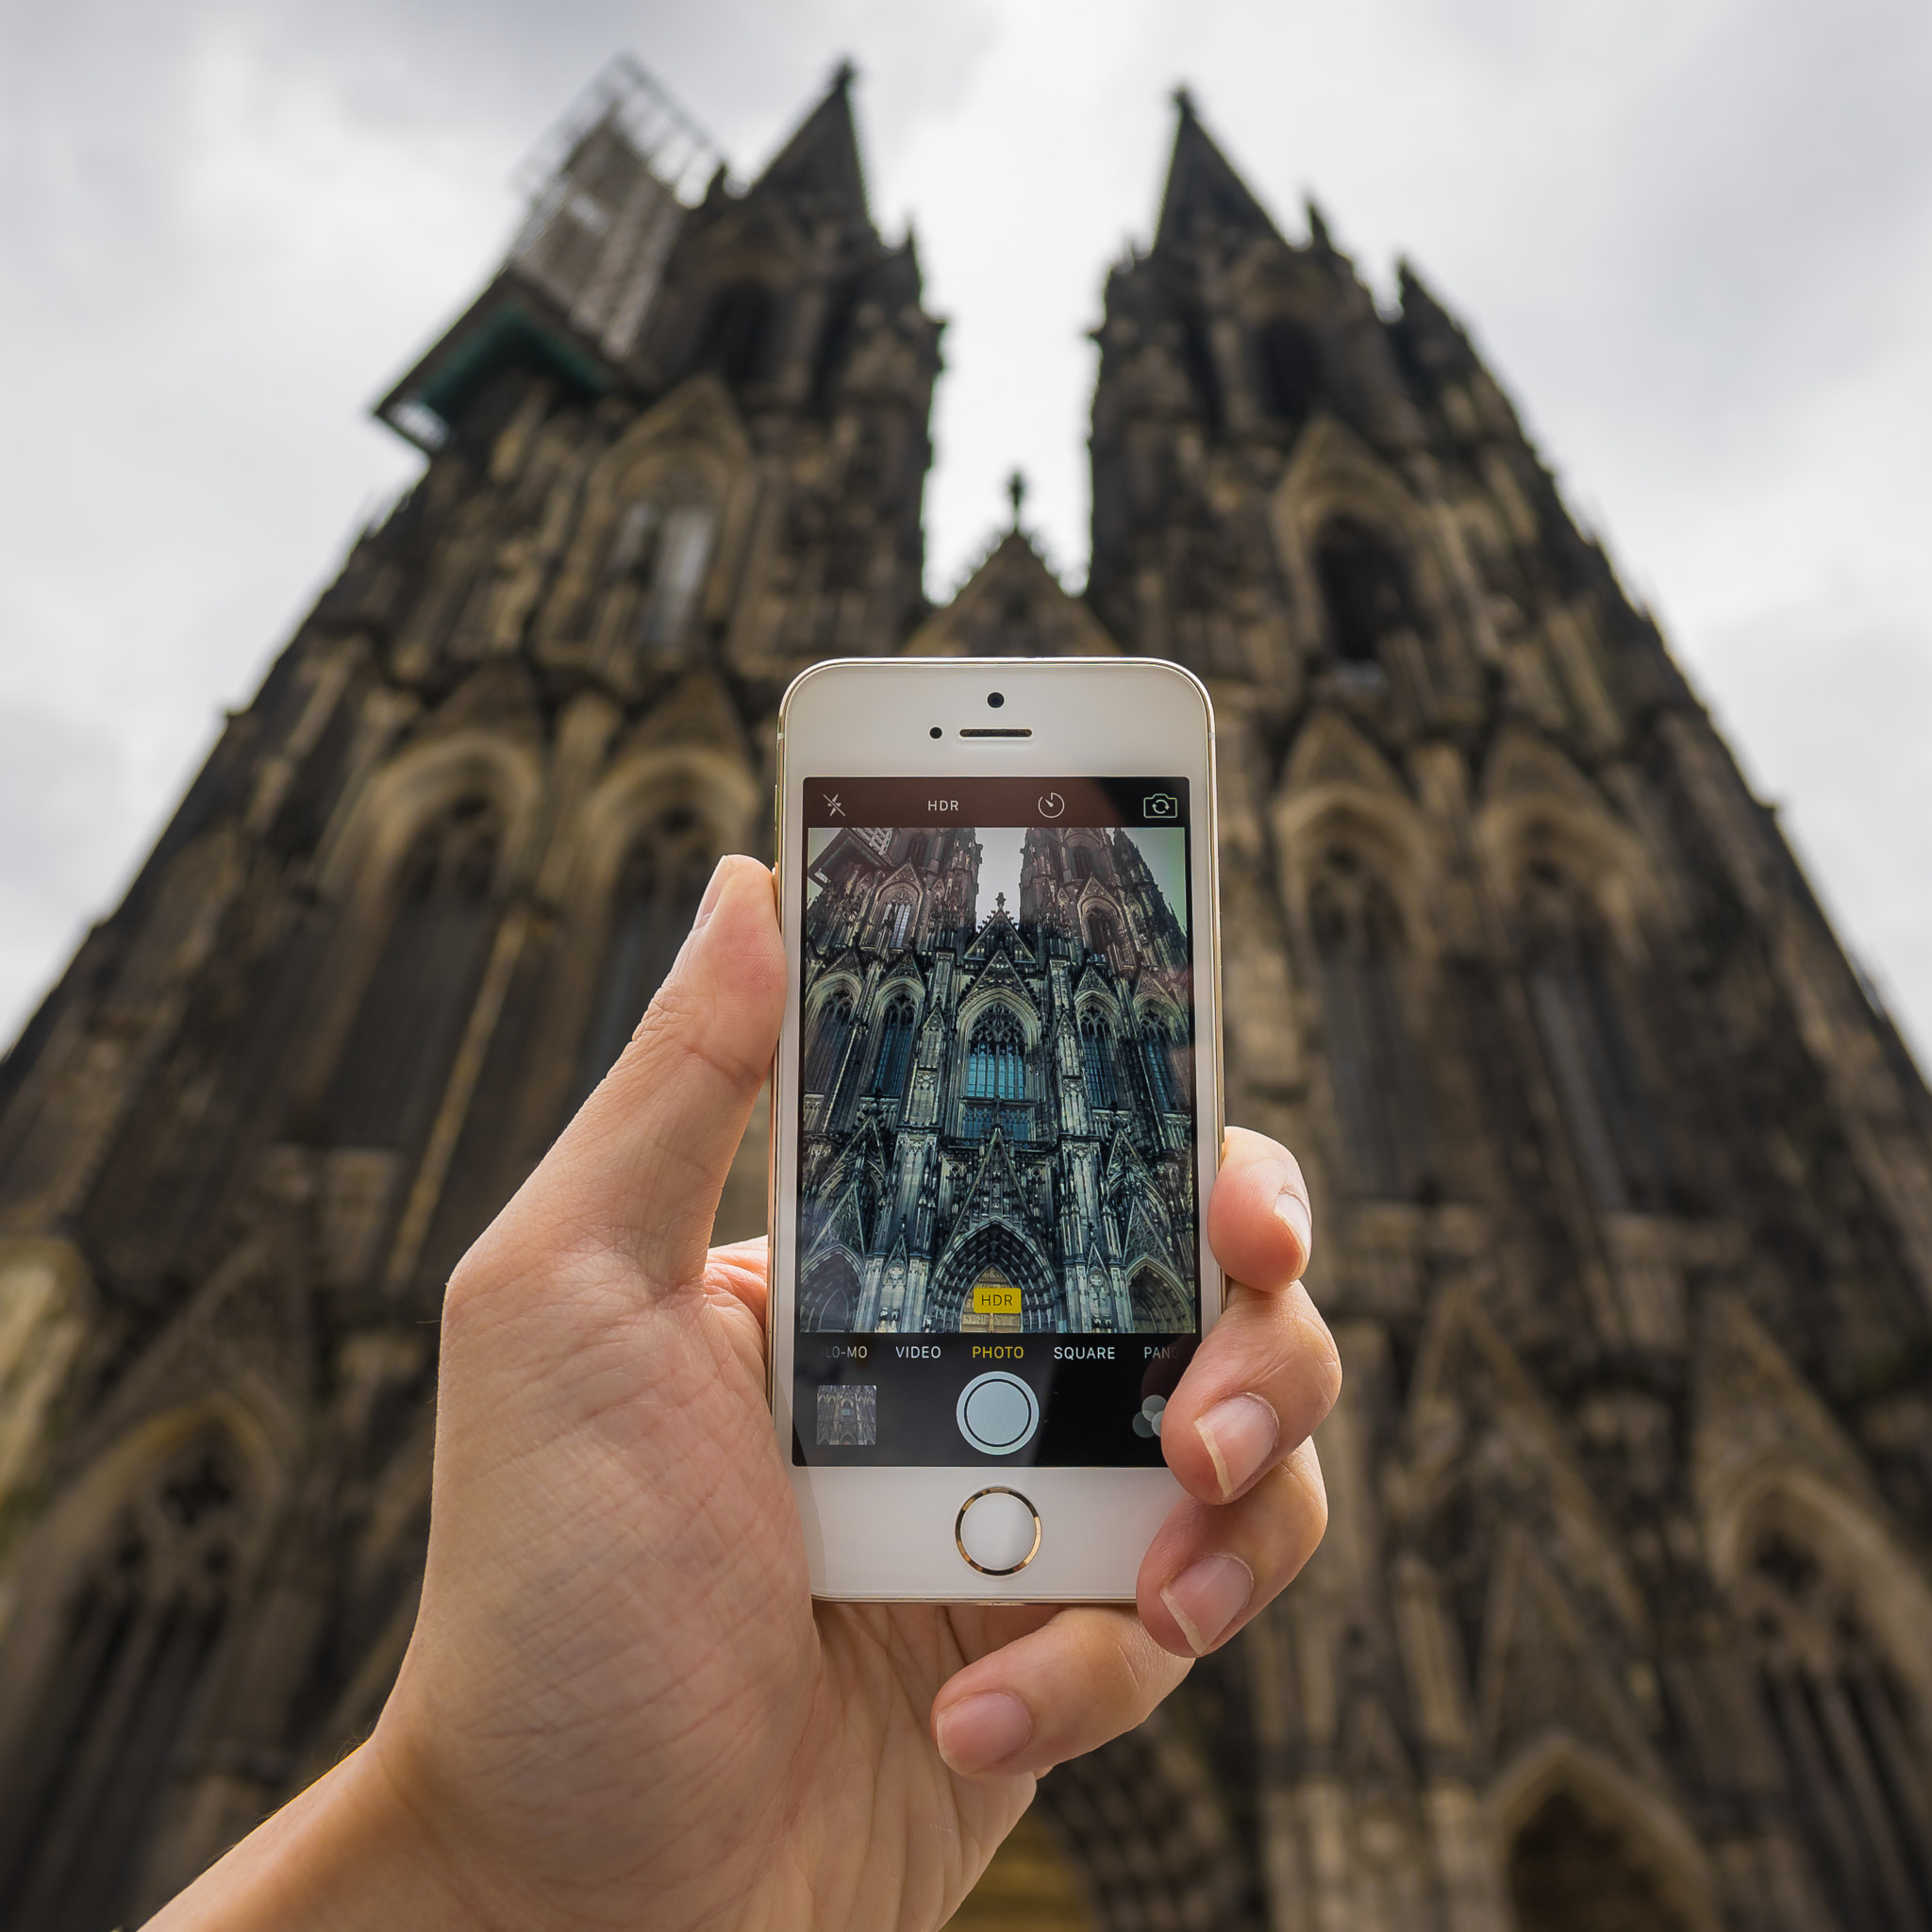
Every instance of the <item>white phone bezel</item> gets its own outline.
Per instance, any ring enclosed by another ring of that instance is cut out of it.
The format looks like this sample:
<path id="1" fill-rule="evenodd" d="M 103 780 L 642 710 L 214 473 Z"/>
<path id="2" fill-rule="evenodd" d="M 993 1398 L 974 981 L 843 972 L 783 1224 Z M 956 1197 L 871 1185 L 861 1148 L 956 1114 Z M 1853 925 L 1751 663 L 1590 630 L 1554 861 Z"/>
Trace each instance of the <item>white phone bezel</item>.
<path id="1" fill-rule="evenodd" d="M 1198 1198 L 1203 1230 L 1222 1145 L 1221 994 L 1212 707 L 1205 687 L 1182 667 L 1153 658 L 916 658 L 828 660 L 805 671 L 785 692 L 778 723 L 776 838 L 779 908 L 790 971 L 785 1018 L 773 1078 L 769 1378 L 776 1439 L 801 1510 L 814 1596 L 864 1601 L 1070 1602 L 1130 1600 L 1150 1538 L 1184 1491 L 1165 1468 L 1024 1467 L 1006 1474 L 984 1464 L 907 1468 L 798 1467 L 791 1462 L 797 1124 L 795 1085 L 800 1018 L 799 947 L 804 889 L 803 783 L 808 776 L 928 777 L 1174 774 L 1189 778 L 1191 797 L 1191 883 L 1194 908 L 1195 1091 Z M 1035 1557 L 1014 1575 L 997 1576 L 973 1569 L 956 1542 L 956 1520 L 966 1498 L 993 1484 L 1021 1489 L 1038 1511 L 1041 1528 Z M 1222 1309 L 1223 1280 L 1203 1238 L 1199 1266 L 1204 1336 Z M 961 739 L 962 727 L 1027 727 L 1026 739 Z M 1006 703 L 992 710 L 986 698 L 997 690 Z"/>

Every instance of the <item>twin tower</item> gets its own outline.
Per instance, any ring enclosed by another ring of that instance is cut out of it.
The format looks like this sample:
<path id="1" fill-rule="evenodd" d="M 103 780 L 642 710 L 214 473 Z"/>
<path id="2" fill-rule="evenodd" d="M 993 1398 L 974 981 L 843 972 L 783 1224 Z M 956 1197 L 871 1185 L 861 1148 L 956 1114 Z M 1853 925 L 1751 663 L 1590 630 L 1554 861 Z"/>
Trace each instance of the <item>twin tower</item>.
<path id="1" fill-rule="evenodd" d="M 1321 1223 L 1315 1291 L 1336 1327 L 1349 1381 L 1322 1438 L 1334 1526 L 1305 1577 L 1140 1732 L 1046 1778 L 1034 1834 L 967 1909 L 981 1924 L 1429 1931 L 1924 1932 L 1932 1910 L 1932 1109 L 1919 1076 L 1658 636 L 1572 517 L 1469 339 L 1411 273 L 1385 312 L 1315 216 L 1290 241 L 1232 170 L 1184 95 L 1157 230 L 1107 276 L 1093 411 L 1093 532 L 1088 590 L 1070 596 L 1015 525 L 947 607 L 925 600 L 920 506 L 941 341 L 913 252 L 873 226 L 843 73 L 759 177 L 740 190 L 647 75 L 618 68 L 558 141 L 555 169 L 504 267 L 380 409 L 427 458 L 416 486 L 367 533 L 217 745 L 121 907 L 92 930 L 0 1070 L 0 1926 L 91 1932 L 135 1921 L 371 1725 L 410 1632 L 425 1548 L 440 1285 L 613 1056 L 676 947 L 715 855 L 768 847 L 775 703 L 796 671 L 823 655 L 1155 653 L 1208 681 L 1220 719 L 1228 1113 L 1302 1152 Z M 762 1224 L 762 1121 L 727 1191 L 721 1235 Z"/>

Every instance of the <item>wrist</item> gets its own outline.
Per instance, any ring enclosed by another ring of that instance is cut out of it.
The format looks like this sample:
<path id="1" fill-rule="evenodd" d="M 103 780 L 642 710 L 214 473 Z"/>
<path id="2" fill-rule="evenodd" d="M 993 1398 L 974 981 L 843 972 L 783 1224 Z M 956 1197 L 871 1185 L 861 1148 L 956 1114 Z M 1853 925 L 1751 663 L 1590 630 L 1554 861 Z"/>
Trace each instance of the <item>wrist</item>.
<path id="1" fill-rule="evenodd" d="M 147 1932 L 371 1932 L 408 1927 L 413 1932 L 479 1932 L 491 1919 L 466 1891 L 444 1848 L 398 1790 L 373 1743 L 366 1743 L 267 1820 L 148 1923 Z"/>

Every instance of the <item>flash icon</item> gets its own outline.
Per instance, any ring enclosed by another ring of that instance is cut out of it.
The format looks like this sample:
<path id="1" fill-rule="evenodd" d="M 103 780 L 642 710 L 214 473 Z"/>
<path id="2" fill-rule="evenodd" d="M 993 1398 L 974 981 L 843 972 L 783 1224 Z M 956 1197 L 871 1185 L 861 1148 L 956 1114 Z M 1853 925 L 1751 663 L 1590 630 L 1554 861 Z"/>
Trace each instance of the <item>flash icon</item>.
<path id="1" fill-rule="evenodd" d="M 826 811 L 828 817 L 841 817 L 845 815 L 840 794 L 835 793 L 826 795 Z"/>

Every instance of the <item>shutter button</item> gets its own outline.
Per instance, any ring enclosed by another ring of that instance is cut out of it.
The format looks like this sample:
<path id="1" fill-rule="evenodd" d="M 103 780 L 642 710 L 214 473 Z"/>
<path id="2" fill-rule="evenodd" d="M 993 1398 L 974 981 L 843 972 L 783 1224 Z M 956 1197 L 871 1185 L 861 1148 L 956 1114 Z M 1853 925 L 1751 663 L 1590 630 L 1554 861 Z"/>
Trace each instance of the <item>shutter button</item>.
<path id="1" fill-rule="evenodd" d="M 1035 1435 L 1040 1420 L 1040 1404 L 1029 1385 L 1020 1377 L 1002 1372 L 984 1373 L 967 1383 L 958 1399 L 955 1416 L 961 1433 L 974 1447 L 989 1455 L 1008 1455 L 1023 1447 Z"/>

